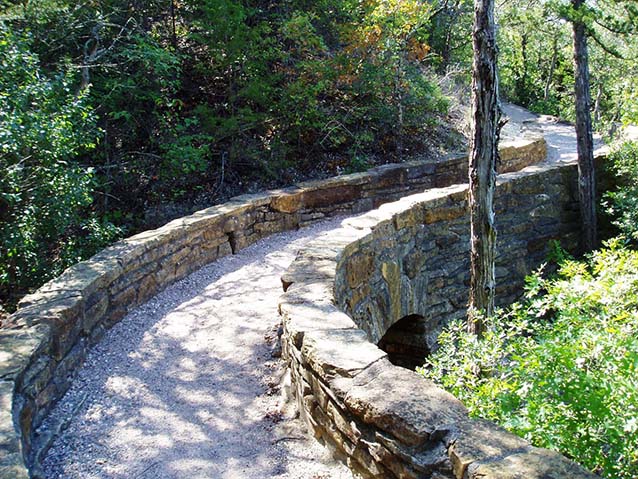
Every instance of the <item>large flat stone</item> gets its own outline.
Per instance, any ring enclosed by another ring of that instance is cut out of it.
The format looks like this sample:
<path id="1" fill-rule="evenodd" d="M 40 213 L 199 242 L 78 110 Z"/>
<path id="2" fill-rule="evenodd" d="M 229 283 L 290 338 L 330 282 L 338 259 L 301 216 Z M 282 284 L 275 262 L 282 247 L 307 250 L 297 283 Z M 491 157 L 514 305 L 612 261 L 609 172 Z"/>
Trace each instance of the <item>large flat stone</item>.
<path id="1" fill-rule="evenodd" d="M 371 186 L 374 188 L 379 189 L 406 184 L 408 178 L 408 174 L 406 166 L 401 164 L 388 164 L 375 167 L 368 172 L 372 175 L 371 182 Z"/>
<path id="2" fill-rule="evenodd" d="M 349 316 L 339 310 L 334 306 L 330 304 L 320 304 L 309 302 L 300 304 L 280 303 L 280 313 L 283 317 L 284 329 L 297 347 L 301 347 L 304 335 L 308 332 L 315 331 L 325 331 L 351 329 L 357 329 L 356 325 Z"/>
<path id="3" fill-rule="evenodd" d="M 280 303 L 297 304 L 309 302 L 313 302 L 317 304 L 334 304 L 333 287 L 333 281 L 327 280 L 317 280 L 319 281 L 294 283 L 287 286 L 284 284 L 286 293 L 280 298 Z"/>
<path id="4" fill-rule="evenodd" d="M 26 296 L 22 298 L 19 304 L 20 308 L 52 301 L 79 294 L 87 297 L 96 291 L 106 287 L 123 272 L 117 261 L 98 261 L 88 260 L 74 265 L 69 268 L 61 275 L 45 284 L 34 293 Z"/>
<path id="5" fill-rule="evenodd" d="M 480 420 L 469 420 L 459 424 L 457 429 L 450 436 L 452 443 L 449 449 L 449 455 L 455 475 L 459 478 L 463 477 L 469 466 L 473 463 L 506 456 L 518 452 L 524 452 L 530 448 L 529 443 L 521 438 L 510 433 L 490 421 Z"/>
<path id="6" fill-rule="evenodd" d="M 302 355 L 316 374 L 322 379 L 327 382 L 338 376 L 349 378 L 353 377 L 376 361 L 386 357 L 386 353 L 368 341 L 365 333 L 358 329 L 349 329 L 347 330 L 314 331 L 305 333 L 303 340 Z"/>
<path id="7" fill-rule="evenodd" d="M 28 475 L 23 460 L 20 442 L 14 426 L 12 414 L 12 404 L 14 384 L 12 381 L 0 381 L 0 477 L 10 479 L 27 479 Z"/>
<path id="8" fill-rule="evenodd" d="M 368 184 L 371 180 L 371 174 L 368 172 L 361 172 L 359 173 L 354 173 L 346 175 L 337 176 L 320 180 L 311 180 L 298 183 L 296 186 L 305 190 L 311 190 L 326 189 L 344 186 L 358 186 Z"/>
<path id="9" fill-rule="evenodd" d="M 371 231 L 371 229 L 377 227 L 382 221 L 390 221 L 393 215 L 389 212 L 376 209 L 359 216 L 351 217 L 344 220 L 342 224 L 347 227 L 357 230 L 363 230 L 363 237 Z"/>
<path id="10" fill-rule="evenodd" d="M 547 145 L 544 137 L 535 137 L 537 138 L 521 139 L 504 142 L 499 146 L 499 153 L 501 160 L 501 165 L 499 169 L 499 173 L 517 170 L 525 167 L 545 160 L 547 155 Z"/>
<path id="11" fill-rule="evenodd" d="M 21 309 L 10 317 L 10 325 L 16 325 L 20 327 L 42 324 L 50 326 L 51 348 L 51 353 L 60 360 L 73 345 L 82 328 L 84 316 L 84 298 L 78 293 L 57 300 L 53 300 Z"/>
<path id="12" fill-rule="evenodd" d="M 528 451 L 510 455 L 504 458 L 488 462 L 473 464 L 468 469 L 468 479 L 591 479 L 595 479 L 600 477 L 588 471 L 576 463 L 553 451 L 535 448 Z"/>
<path id="13" fill-rule="evenodd" d="M 14 386 L 13 381 L 0 381 L 0 456 L 4 453 L 19 452 L 20 450 L 16 432 L 14 427 L 12 413 L 12 402 Z"/>
<path id="14" fill-rule="evenodd" d="M 456 398 L 414 372 L 392 365 L 388 360 L 379 362 L 355 378 L 352 385 L 345 398 L 346 405 L 354 414 L 362 418 L 364 422 L 372 424 L 389 433 L 405 444 L 412 445 L 422 445 L 436 432 L 445 432 L 454 425 L 466 419 L 467 415 L 466 408 Z"/>
<path id="15" fill-rule="evenodd" d="M 296 259 L 281 277 L 282 285 L 286 291 L 291 284 L 303 282 L 306 283 L 321 280 L 333 280 L 337 263 L 336 260 L 310 258 L 301 256 Z"/>
<path id="16" fill-rule="evenodd" d="M 377 431 L 375 434 L 375 439 L 394 455 L 406 462 L 415 470 L 425 473 L 432 473 L 434 469 L 441 470 L 450 469 L 449 464 L 449 459 L 447 455 L 447 450 L 443 442 L 434 442 L 425 446 L 410 447 L 383 433 Z"/>
<path id="17" fill-rule="evenodd" d="M 305 208 L 317 208 L 337 205 L 350 202 L 360 198 L 361 194 L 361 185 L 356 185 L 345 184 L 328 188 L 322 188 L 314 190 L 306 190 L 303 194 L 303 203 Z"/>
<path id="18" fill-rule="evenodd" d="M 294 213 L 303 208 L 303 189 L 299 188 L 291 188 L 273 192 L 273 196 L 270 205 L 273 210 L 284 213 Z"/>
<path id="19" fill-rule="evenodd" d="M 28 327 L 0 329 L 0 380 L 13 380 L 26 368 L 34 354 L 48 343 L 49 335 L 49 328 L 43 324 L 39 324 Z"/>

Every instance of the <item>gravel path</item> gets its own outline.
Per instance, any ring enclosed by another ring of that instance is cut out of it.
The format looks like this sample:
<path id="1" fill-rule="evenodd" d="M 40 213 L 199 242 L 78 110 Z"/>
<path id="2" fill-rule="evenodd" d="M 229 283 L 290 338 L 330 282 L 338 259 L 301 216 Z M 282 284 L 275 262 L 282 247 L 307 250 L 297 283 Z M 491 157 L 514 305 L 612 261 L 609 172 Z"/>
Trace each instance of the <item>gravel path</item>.
<path id="1" fill-rule="evenodd" d="M 560 121 L 554 117 L 546 115 L 537 115 L 523 108 L 516 105 L 505 103 L 502 107 L 504 116 L 509 119 L 502 132 L 503 138 L 516 138 L 527 132 L 533 132 L 544 135 L 547 144 L 548 160 L 554 162 L 567 162 L 577 159 L 577 151 L 574 125 Z M 600 135 L 594 134 L 594 148 L 597 149 L 603 146 Z"/>
<path id="2" fill-rule="evenodd" d="M 340 219 L 335 219 L 295 232 L 272 236 L 234 255 L 223 258 L 170 287 L 118 323 L 93 350 L 70 390 L 49 418 L 69 418 L 68 426 L 54 444 L 44 461 L 43 468 L 47 478 L 82 479 L 207 478 L 353 479 L 353 475 L 345 465 L 334 460 L 330 452 L 307 434 L 284 400 L 280 383 L 284 371 L 283 361 L 272 358 L 270 344 L 276 336 L 278 321 L 277 304 L 281 291 L 280 275 L 294 258 L 296 251 L 317 234 L 339 227 Z"/>

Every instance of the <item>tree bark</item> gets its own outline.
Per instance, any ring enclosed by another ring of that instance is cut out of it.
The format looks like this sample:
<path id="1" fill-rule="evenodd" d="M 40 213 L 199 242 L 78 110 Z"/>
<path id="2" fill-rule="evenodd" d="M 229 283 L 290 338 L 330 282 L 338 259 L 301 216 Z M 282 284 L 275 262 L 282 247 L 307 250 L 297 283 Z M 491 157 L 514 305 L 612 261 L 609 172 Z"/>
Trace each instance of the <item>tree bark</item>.
<path id="1" fill-rule="evenodd" d="M 175 1 L 176 0 L 171 0 L 170 9 L 171 20 L 172 28 L 172 45 L 174 49 L 177 49 L 176 23 Z"/>
<path id="2" fill-rule="evenodd" d="M 495 252 L 496 234 L 493 200 L 495 185 L 498 150 L 500 107 L 498 89 L 497 62 L 497 51 L 494 18 L 494 0 L 474 0 L 474 11 L 473 47 L 474 55 L 472 77 L 472 134 L 470 142 L 469 185 L 469 203 L 471 227 L 471 263 L 470 294 L 468 312 L 468 330 L 480 336 L 485 329 L 484 317 L 493 314 L 495 289 Z"/>
<path id="3" fill-rule="evenodd" d="M 521 46 L 522 68 L 522 72 L 521 77 L 517 79 L 517 84 L 518 96 L 519 100 L 524 102 L 525 105 L 528 101 L 528 97 L 529 97 L 527 88 L 528 76 L 528 66 L 529 62 L 528 57 L 528 34 L 524 32 L 521 36 Z"/>
<path id="4" fill-rule="evenodd" d="M 586 28 L 584 23 L 575 15 L 573 22 L 574 65 L 575 73 L 575 99 L 577 150 L 578 156 L 579 196 L 582 226 L 582 246 L 585 251 L 592 251 L 597 245 L 597 233 L 595 171 L 593 152 L 593 141 L 592 124 L 590 108 L 591 100 L 589 82 L 589 73 Z M 578 12 L 585 0 L 571 0 L 573 9 Z"/>
<path id="5" fill-rule="evenodd" d="M 594 102 L 593 116 L 594 122 L 599 122 L 601 117 L 601 105 L 603 93 L 603 85 L 604 77 L 600 76 L 598 82 L 596 98 Z"/>
<path id="6" fill-rule="evenodd" d="M 545 85 L 544 92 L 544 101 L 547 101 L 549 98 L 550 88 L 552 83 L 558 55 L 558 34 L 555 33 L 553 40 L 552 57 Z"/>

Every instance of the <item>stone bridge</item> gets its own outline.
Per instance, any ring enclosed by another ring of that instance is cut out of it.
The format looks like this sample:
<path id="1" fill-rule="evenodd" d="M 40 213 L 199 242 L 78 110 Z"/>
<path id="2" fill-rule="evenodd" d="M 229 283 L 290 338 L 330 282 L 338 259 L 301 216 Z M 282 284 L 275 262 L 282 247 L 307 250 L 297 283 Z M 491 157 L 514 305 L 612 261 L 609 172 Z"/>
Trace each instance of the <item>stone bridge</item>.
<path id="1" fill-rule="evenodd" d="M 0 334 L 0 478 L 46 477 L 40 465 L 60 429 L 41 427 L 72 384 L 91 349 L 119 320 L 172 283 L 216 260 L 233 254 L 277 232 L 295 230 L 338 215 L 368 213 L 342 221 L 342 227 L 316 238 L 303 249 L 282 278 L 285 290 L 278 309 L 283 319 L 282 351 L 290 366 L 295 394 L 300 410 L 316 435 L 336 447 L 352 469 L 369 478 L 423 478 L 594 477 L 557 453 L 535 448 L 488 422 L 469 420 L 462 403 L 408 369 L 397 366 L 418 364 L 432 347 L 442 324 L 462 315 L 467 293 L 468 220 L 466 209 L 466 155 L 454 155 L 440 161 L 388 165 L 365 172 L 254 195 L 246 195 L 126 239 L 76 265 L 23 300 Z M 546 147 L 542 137 L 504 143 L 496 203 L 500 234 L 498 268 L 499 296 L 505 304 L 517 296 L 524 276 L 544 259 L 548 239 L 560 239 L 567 247 L 577 247 L 578 216 L 575 163 L 545 163 Z M 223 477 L 205 472 L 200 477 Z"/>
<path id="2" fill-rule="evenodd" d="M 391 478 L 574 478 L 595 477 L 556 453 L 534 447 L 490 422 L 469 420 L 464 406 L 448 393 L 404 367 L 422 365 L 442 326 L 453 319 L 463 317 L 469 285 L 469 218 L 466 207 L 467 185 L 457 185 L 408 196 L 361 216 L 343 221 L 343 227 L 313 240 L 302 250 L 282 279 L 287 288 L 280 305 L 284 328 L 285 357 L 290 361 L 299 405 L 317 435 L 335 444 L 349 459 L 349 466 L 366 477 Z M 522 289 L 525 275 L 544 261 L 548 240 L 557 239 L 573 251 L 578 245 L 579 216 L 576 198 L 576 168 L 544 164 L 500 176 L 496 194 L 498 239 L 497 294 L 502 305 L 514 301 Z"/>

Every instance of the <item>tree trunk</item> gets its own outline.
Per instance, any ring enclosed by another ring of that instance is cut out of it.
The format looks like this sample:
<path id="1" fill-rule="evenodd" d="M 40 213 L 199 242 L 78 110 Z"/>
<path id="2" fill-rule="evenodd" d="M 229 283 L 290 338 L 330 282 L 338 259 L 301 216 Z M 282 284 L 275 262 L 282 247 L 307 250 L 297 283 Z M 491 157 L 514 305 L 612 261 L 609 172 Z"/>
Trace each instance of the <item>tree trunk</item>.
<path id="1" fill-rule="evenodd" d="M 492 314 L 494 309 L 495 277 L 494 268 L 496 235 L 493 199 L 495 188 L 497 149 L 499 133 L 500 106 L 498 92 L 498 82 L 496 62 L 497 52 L 494 19 L 494 0 L 474 0 L 474 14 L 473 45 L 474 55 L 472 77 L 472 135 L 470 143 L 469 184 L 469 201 L 471 228 L 471 266 L 470 293 L 468 313 L 468 330 L 480 336 L 485 329 L 484 318 Z"/>
<path id="2" fill-rule="evenodd" d="M 517 94 L 519 101 L 524 102 L 521 104 L 528 104 L 528 97 L 529 97 L 527 88 L 528 76 L 528 48 L 527 50 L 528 42 L 528 37 L 527 33 L 523 33 L 521 37 L 521 46 L 522 68 L 522 72 L 521 76 L 517 81 Z"/>
<path id="3" fill-rule="evenodd" d="M 170 9 L 171 20 L 172 30 L 172 45 L 174 49 L 177 49 L 176 23 L 175 1 L 176 0 L 171 0 Z"/>
<path id="4" fill-rule="evenodd" d="M 548 101 L 549 97 L 550 89 L 552 83 L 558 55 L 558 34 L 555 34 L 553 40 L 552 57 L 549 70 L 546 81 L 544 91 L 544 101 Z"/>
<path id="5" fill-rule="evenodd" d="M 597 245 L 596 193 L 595 184 L 595 169 L 593 153 L 593 143 L 592 124 L 590 108 L 591 102 L 589 83 L 589 74 L 586 29 L 584 23 L 576 16 L 573 22 L 574 63 L 575 73 L 575 94 L 576 128 L 578 160 L 579 188 L 579 196 L 582 225 L 582 245 L 585 251 L 592 251 Z M 583 4 L 584 0 L 572 0 L 572 5 L 576 13 Z"/>
<path id="6" fill-rule="evenodd" d="M 598 82 L 596 98 L 594 104 L 593 117 L 595 122 L 599 122 L 601 118 L 601 105 L 603 93 L 604 93 L 603 88 L 604 77 L 600 76 Z"/>

